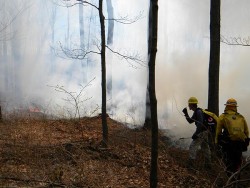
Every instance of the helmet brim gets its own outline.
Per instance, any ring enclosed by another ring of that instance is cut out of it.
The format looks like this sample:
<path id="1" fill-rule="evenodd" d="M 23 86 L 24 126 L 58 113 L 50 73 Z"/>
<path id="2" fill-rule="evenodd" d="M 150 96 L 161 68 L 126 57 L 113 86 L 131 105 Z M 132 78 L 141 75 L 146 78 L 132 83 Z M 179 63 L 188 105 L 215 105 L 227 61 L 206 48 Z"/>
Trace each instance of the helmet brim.
<path id="1" fill-rule="evenodd" d="M 226 106 L 231 106 L 238 107 L 238 105 L 232 104 L 223 104 Z"/>

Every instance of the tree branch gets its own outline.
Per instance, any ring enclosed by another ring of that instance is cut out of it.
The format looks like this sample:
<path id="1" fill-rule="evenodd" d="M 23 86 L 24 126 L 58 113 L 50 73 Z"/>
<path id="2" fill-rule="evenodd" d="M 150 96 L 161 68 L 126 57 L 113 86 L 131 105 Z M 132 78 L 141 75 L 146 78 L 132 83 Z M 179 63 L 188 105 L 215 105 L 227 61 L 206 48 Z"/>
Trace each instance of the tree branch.
<path id="1" fill-rule="evenodd" d="M 86 51 L 83 49 L 72 49 L 64 48 L 61 43 L 59 43 L 63 54 L 67 56 L 66 57 L 73 59 L 77 59 L 81 60 L 85 59 L 86 56 L 90 54 L 99 54 L 100 56 L 100 52 L 95 51 L 91 50 L 90 51 Z M 64 58 L 63 56 L 57 53 L 58 56 Z"/>
<path id="2" fill-rule="evenodd" d="M 250 181 L 250 177 L 249 179 L 239 180 L 232 181 L 235 177 L 236 179 L 238 175 L 239 176 L 242 171 L 249 166 L 250 166 L 250 161 L 249 161 L 245 164 L 243 165 L 245 166 L 243 166 L 236 172 L 230 176 L 226 184 L 225 188 L 227 187 L 231 187 L 232 185 L 237 183 L 240 182 L 245 182 Z"/>
<path id="3" fill-rule="evenodd" d="M 108 46 L 106 44 L 106 48 L 108 49 L 113 53 L 117 55 L 123 59 L 124 59 L 128 62 L 133 66 L 129 61 L 133 61 L 137 63 L 142 66 L 146 67 L 146 61 L 142 60 L 143 59 L 139 57 L 141 56 L 137 53 L 132 55 L 127 54 L 123 54 L 119 52 L 115 51 Z"/>
<path id="4" fill-rule="evenodd" d="M 97 9 L 98 11 L 99 9 L 99 7 L 98 6 L 93 4 L 88 1 L 82 0 L 75 0 L 77 2 L 72 2 L 73 0 L 61 0 L 64 5 L 61 5 L 57 3 L 54 4 L 58 4 L 56 5 L 64 7 L 68 8 L 72 7 L 76 5 L 82 4 L 83 5 L 88 5 L 93 7 Z"/>
<path id="5" fill-rule="evenodd" d="M 226 37 L 222 35 L 221 34 L 221 39 L 220 39 L 222 43 L 229 45 L 238 46 L 250 46 L 250 36 L 246 37 L 248 38 L 236 37 Z"/>
<path id="6" fill-rule="evenodd" d="M 67 94 L 69 96 L 65 99 L 62 99 L 68 102 L 73 106 L 74 106 L 75 110 L 74 118 L 75 117 L 78 115 L 79 120 L 80 118 L 80 104 L 92 98 L 92 97 L 87 98 L 81 101 L 80 102 L 80 98 L 85 88 L 91 85 L 91 82 L 96 78 L 94 78 L 91 80 L 84 86 L 81 85 L 82 88 L 81 89 L 79 93 L 67 91 L 63 86 L 55 85 L 57 86 L 48 86 L 53 88 L 58 92 L 59 92 Z"/>
<path id="7" fill-rule="evenodd" d="M 32 6 L 31 3 L 29 6 L 21 8 L 17 13 L 17 14 L 12 17 L 10 21 L 7 22 L 9 23 L 4 23 L 0 24 L 3 26 L 0 28 L 0 33 L 2 34 L 4 30 L 5 30 L 17 19 L 19 15 Z M 6 40 L 10 40 L 11 38 L 12 33 L 8 33 L 4 35 L 1 35 L 0 38 L 1 38 L 0 41 Z M 8 39 L 5 38 L 8 36 Z"/>
<path id="8" fill-rule="evenodd" d="M 143 18 L 143 11 L 141 11 L 138 15 L 132 18 L 128 18 L 128 16 L 120 17 L 121 18 L 106 19 L 104 20 L 114 20 L 116 22 L 123 24 L 131 24 L 137 22 L 138 20 Z"/>

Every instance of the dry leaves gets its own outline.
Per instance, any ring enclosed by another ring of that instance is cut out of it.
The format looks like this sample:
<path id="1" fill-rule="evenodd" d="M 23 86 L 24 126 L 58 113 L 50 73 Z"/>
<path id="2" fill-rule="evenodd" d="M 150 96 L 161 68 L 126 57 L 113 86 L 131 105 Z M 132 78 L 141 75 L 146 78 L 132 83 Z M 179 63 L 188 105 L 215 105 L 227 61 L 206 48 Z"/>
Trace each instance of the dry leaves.
<path id="1" fill-rule="evenodd" d="M 102 137 L 101 122 L 101 118 L 99 117 L 84 118 L 79 121 L 65 120 L 54 120 L 22 119 L 6 121 L 0 125 L 1 140 L 0 145 L 1 150 L 0 155 L 1 168 L 0 173 L 0 187 L 9 186 L 16 187 L 44 187 L 48 186 L 61 187 L 97 187 L 122 188 L 149 187 L 150 165 L 150 142 L 151 138 L 150 131 L 144 130 L 133 130 L 129 129 L 120 123 L 108 118 L 109 134 L 109 146 L 107 149 L 98 147 Z M 158 173 L 159 180 L 158 187 L 211 187 L 213 179 L 206 175 L 188 171 L 183 164 L 183 162 L 187 156 L 187 152 L 174 148 L 168 148 L 167 144 L 160 141 L 159 157 L 158 164 L 159 168 Z"/>

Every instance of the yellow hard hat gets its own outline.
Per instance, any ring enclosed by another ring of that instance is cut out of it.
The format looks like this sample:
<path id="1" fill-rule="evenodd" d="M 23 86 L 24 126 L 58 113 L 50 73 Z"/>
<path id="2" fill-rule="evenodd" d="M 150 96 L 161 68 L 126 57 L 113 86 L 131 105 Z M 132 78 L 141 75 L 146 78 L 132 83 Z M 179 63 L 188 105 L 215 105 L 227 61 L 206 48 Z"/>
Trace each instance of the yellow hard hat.
<path id="1" fill-rule="evenodd" d="M 223 105 L 229 106 L 233 106 L 237 107 L 237 101 L 233 98 L 231 98 L 227 100 L 226 104 Z"/>
<path id="2" fill-rule="evenodd" d="M 196 97 L 190 97 L 188 101 L 189 104 L 198 104 L 198 101 Z"/>

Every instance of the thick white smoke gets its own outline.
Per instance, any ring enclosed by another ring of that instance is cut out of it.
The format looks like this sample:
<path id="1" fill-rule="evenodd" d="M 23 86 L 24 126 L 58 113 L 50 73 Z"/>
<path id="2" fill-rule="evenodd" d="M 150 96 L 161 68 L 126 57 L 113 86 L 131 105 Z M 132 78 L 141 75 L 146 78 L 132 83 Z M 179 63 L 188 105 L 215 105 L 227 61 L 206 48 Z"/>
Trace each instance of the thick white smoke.
<path id="1" fill-rule="evenodd" d="M 13 38 L 7 41 L 7 59 L 9 76 L 13 81 L 12 85 L 7 92 L 3 74 L 1 76 L 1 95 L 5 94 L 10 97 L 1 101 L 3 106 L 9 106 L 11 101 L 21 102 L 27 105 L 31 102 L 41 104 L 45 110 L 62 115 L 74 112 L 74 107 L 64 100 L 68 96 L 55 90 L 52 86 L 63 86 L 69 92 L 79 93 L 81 89 L 80 85 L 85 85 L 84 80 L 87 74 L 88 80 L 94 79 L 84 91 L 81 99 L 91 98 L 81 105 L 82 114 L 89 114 L 101 105 L 101 77 L 100 55 L 93 55 L 83 61 L 61 58 L 60 46 L 71 48 L 79 47 L 79 26 L 78 7 L 65 8 L 54 3 L 60 1 L 40 0 L 34 1 L 23 0 L 17 1 L 12 0 L 8 1 L 0 1 L 10 17 L 22 9 L 22 11 L 7 30 L 13 34 Z M 156 91 L 158 103 L 158 111 L 160 128 L 169 130 L 177 137 L 187 137 L 191 135 L 194 127 L 188 125 L 181 112 L 182 108 L 187 106 L 187 101 L 190 96 L 196 96 L 199 100 L 199 106 L 207 108 L 208 65 L 209 61 L 209 27 L 210 1 L 164 0 L 159 0 L 158 48 L 156 66 Z M 143 65 L 128 62 L 107 50 L 107 80 L 112 79 L 112 93 L 108 95 L 107 105 L 111 114 L 114 118 L 134 124 L 142 124 L 144 120 L 147 77 L 147 62 Z M 227 99 L 233 97 L 239 102 L 239 112 L 243 114 L 250 123 L 250 114 L 248 107 L 250 103 L 248 99 L 250 92 L 248 85 L 249 78 L 248 71 L 249 47 L 230 46 L 221 43 L 220 96 L 220 114 L 224 109 L 224 104 Z M 134 54 L 139 53 L 142 60 L 146 60 L 147 54 L 148 4 L 143 0 L 121 0 L 113 1 L 114 13 L 115 18 L 125 17 L 130 19 L 142 13 L 142 18 L 132 24 L 119 24 L 115 21 L 113 44 L 111 48 L 121 53 Z M 236 36 L 243 37 L 248 37 L 250 24 L 248 20 L 250 6 L 247 0 L 236 1 L 228 0 L 221 3 L 221 35 L 228 37 Z M 99 22 L 97 10 L 86 5 L 83 9 L 85 17 L 84 21 L 85 29 L 85 43 L 90 45 L 96 51 L 99 38 Z M 6 66 L 1 64 L 1 73 L 5 71 Z M 89 63 L 88 71 L 81 65 Z M 104 2 L 105 17 L 107 17 L 105 1 Z M 2 42 L 1 49 L 5 48 Z M 52 20 L 54 14 L 56 20 Z"/>

